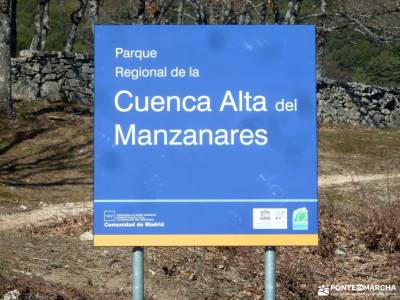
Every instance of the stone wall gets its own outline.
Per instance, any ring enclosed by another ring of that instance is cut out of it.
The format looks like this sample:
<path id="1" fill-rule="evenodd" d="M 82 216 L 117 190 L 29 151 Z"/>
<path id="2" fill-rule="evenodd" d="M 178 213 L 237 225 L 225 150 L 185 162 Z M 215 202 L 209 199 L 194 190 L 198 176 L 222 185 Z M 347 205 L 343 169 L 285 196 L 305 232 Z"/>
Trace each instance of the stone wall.
<path id="1" fill-rule="evenodd" d="M 332 80 L 323 79 L 318 82 L 317 94 L 318 102 L 318 114 L 319 122 L 323 124 L 341 124 L 364 125 L 372 127 L 400 127 L 400 89 L 391 89 L 350 82 L 340 82 Z"/>
<path id="2" fill-rule="evenodd" d="M 82 103 L 88 104 L 92 102 L 93 94 L 93 58 L 88 55 L 58 52 L 33 52 L 24 50 L 19 53 L 19 57 L 12 59 L 12 94 L 14 99 L 31 101 L 42 100 L 54 101 L 58 100 L 75 101 Z"/>
<path id="3" fill-rule="evenodd" d="M 93 58 L 88 55 L 57 52 L 39 52 L 21 51 L 19 57 L 12 59 L 13 98 L 17 100 L 43 100 L 54 101 L 59 100 L 72 101 L 91 105 L 93 97 Z M 364 125 L 374 127 L 400 127 L 400 89 L 392 89 L 372 86 L 356 83 L 340 82 L 321 78 L 318 82 L 318 119 L 321 124 L 341 124 Z"/>

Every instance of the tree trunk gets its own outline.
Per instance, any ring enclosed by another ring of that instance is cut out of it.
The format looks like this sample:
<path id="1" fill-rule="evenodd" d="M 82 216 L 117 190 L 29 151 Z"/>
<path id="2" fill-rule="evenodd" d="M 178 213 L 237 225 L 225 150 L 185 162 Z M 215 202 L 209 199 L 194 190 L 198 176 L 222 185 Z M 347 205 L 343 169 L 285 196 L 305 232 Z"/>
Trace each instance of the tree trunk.
<path id="1" fill-rule="evenodd" d="M 48 32 L 50 28 L 49 25 L 49 0 L 38 0 L 38 4 L 37 11 L 36 15 L 34 19 L 34 36 L 31 43 L 30 48 L 31 51 L 40 51 L 44 49 L 45 44 Z"/>
<path id="2" fill-rule="evenodd" d="M 72 24 L 66 44 L 65 48 L 65 52 L 72 52 L 76 38 L 78 27 L 81 21 L 85 11 L 87 3 L 88 0 L 84 1 L 85 0 L 79 0 L 80 5 L 79 5 L 78 9 L 77 9 L 71 13 L 70 18 Z"/>
<path id="3" fill-rule="evenodd" d="M 264 0 L 262 3 L 260 14 L 260 24 L 267 24 L 268 20 L 267 21 L 268 15 L 268 0 Z"/>
<path id="4" fill-rule="evenodd" d="M 17 35 L 16 18 L 17 0 L 11 0 L 11 46 L 10 44 L 11 57 L 16 57 L 17 49 Z"/>
<path id="5" fill-rule="evenodd" d="M 285 24 L 295 24 L 297 19 L 298 14 L 299 14 L 302 2 L 302 0 L 288 0 L 288 4 L 286 13 L 285 18 Z"/>
<path id="6" fill-rule="evenodd" d="M 135 17 L 136 24 L 144 24 L 146 21 L 146 9 L 145 0 L 139 0 L 138 5 L 137 11 L 136 18 Z"/>
<path id="7" fill-rule="evenodd" d="M 209 18 L 208 13 L 204 5 L 203 0 L 198 0 L 194 1 L 196 13 L 196 23 L 199 24 L 209 24 Z"/>
<path id="8" fill-rule="evenodd" d="M 239 19 L 239 24 L 242 24 L 246 25 L 250 24 L 251 20 L 250 11 L 250 4 L 248 0 L 245 0 L 241 10 L 240 12 Z"/>
<path id="9" fill-rule="evenodd" d="M 153 16 L 153 24 L 161 24 L 166 13 L 173 1 L 174 0 L 158 0 L 157 3 L 157 8 L 154 13 Z"/>
<path id="10" fill-rule="evenodd" d="M 272 0 L 272 6 L 274 17 L 274 23 L 277 24 L 281 24 L 281 17 L 280 13 L 278 0 Z"/>
<path id="11" fill-rule="evenodd" d="M 232 0 L 228 0 L 230 1 L 226 1 L 226 5 L 225 6 L 225 1 L 222 1 L 220 16 L 221 15 L 220 23 L 223 24 L 230 24 L 235 23 L 235 17 L 236 19 L 233 9 L 233 4 Z"/>
<path id="12" fill-rule="evenodd" d="M 88 15 L 91 25 L 93 35 L 94 33 L 94 27 L 97 22 L 98 22 L 99 8 L 99 0 L 88 0 Z"/>
<path id="13" fill-rule="evenodd" d="M 325 29 L 326 17 L 327 17 L 326 13 L 327 1 L 325 0 L 321 0 L 321 15 L 317 29 L 317 78 L 322 78 L 324 75 L 324 65 L 325 49 L 326 33 Z"/>
<path id="14" fill-rule="evenodd" d="M 179 3 L 177 17 L 177 24 L 181 25 L 182 23 L 183 25 L 184 13 L 184 0 L 180 0 Z"/>
<path id="15" fill-rule="evenodd" d="M 9 114 L 13 114 L 13 108 L 11 96 L 11 76 L 10 72 L 11 54 L 11 0 L 0 0 L 0 112 L 2 113 L 6 112 Z"/>

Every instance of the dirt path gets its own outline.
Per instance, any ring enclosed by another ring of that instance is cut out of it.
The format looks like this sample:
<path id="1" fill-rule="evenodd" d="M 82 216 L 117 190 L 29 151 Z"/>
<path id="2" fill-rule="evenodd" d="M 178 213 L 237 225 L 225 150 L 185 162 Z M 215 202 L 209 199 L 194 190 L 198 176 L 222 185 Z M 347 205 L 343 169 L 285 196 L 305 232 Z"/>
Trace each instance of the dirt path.
<path id="1" fill-rule="evenodd" d="M 323 175 L 319 176 L 318 181 L 319 188 L 320 187 L 326 187 L 338 185 L 355 182 L 356 183 L 360 183 L 374 181 L 380 181 L 388 179 L 400 178 L 400 174 L 391 175 L 385 174 L 381 174 L 359 175 L 354 175 L 348 174 L 350 175 Z"/>
<path id="2" fill-rule="evenodd" d="M 38 209 L 26 212 L 11 214 L 13 215 L 0 215 L 0 231 L 5 231 L 19 229 L 31 225 L 37 226 L 39 227 L 43 225 L 55 224 L 60 222 L 64 219 L 70 217 L 77 216 L 81 214 L 89 213 L 92 209 L 93 205 L 92 202 L 77 202 L 75 203 L 66 203 L 48 206 Z"/>
<path id="3" fill-rule="evenodd" d="M 76 216 L 82 214 L 90 213 L 93 206 L 93 202 L 79 202 L 77 203 L 66 203 L 49 206 L 39 209 L 26 212 L 11 214 L 13 215 L 0 215 L 0 231 L 20 229 L 26 226 L 34 225 L 39 227 L 43 225 L 56 224 L 66 218 Z M 358 183 L 374 181 L 380 181 L 388 179 L 400 178 L 400 174 L 395 175 L 379 174 L 372 174 L 370 175 L 325 175 L 319 176 L 319 187 L 323 188 L 338 185 L 354 182 Z"/>

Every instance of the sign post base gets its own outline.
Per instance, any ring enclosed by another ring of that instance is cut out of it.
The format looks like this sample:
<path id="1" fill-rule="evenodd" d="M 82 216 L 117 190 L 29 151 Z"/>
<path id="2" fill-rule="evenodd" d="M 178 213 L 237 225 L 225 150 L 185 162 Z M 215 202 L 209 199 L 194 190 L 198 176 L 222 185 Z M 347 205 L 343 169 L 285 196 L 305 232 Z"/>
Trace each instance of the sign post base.
<path id="1" fill-rule="evenodd" d="M 264 272 L 265 270 L 264 279 L 264 283 L 265 289 L 264 300 L 275 300 L 276 298 L 276 247 L 267 247 L 265 248 L 264 259 Z"/>
<path id="2" fill-rule="evenodd" d="M 133 269 L 132 276 L 132 299 L 135 300 L 143 300 L 144 298 L 144 248 L 142 247 L 136 247 L 132 249 L 132 271 Z"/>

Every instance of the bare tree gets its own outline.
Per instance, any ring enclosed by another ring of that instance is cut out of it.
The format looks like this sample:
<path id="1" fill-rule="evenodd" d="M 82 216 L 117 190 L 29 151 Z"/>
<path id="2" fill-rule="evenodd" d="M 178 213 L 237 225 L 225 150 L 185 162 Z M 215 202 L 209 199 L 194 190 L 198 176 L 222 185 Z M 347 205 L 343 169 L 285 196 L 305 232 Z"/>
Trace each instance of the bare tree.
<path id="1" fill-rule="evenodd" d="M 361 5 L 359 1 L 343 0 L 320 0 L 320 4 L 319 11 L 306 15 L 296 16 L 295 21 L 299 23 L 310 20 L 316 24 L 317 34 L 317 76 L 321 77 L 325 75 L 323 69 L 324 65 L 325 49 L 326 40 L 329 33 L 333 33 L 338 34 L 343 33 L 347 36 L 354 33 L 377 44 L 387 44 L 394 41 L 400 41 L 400 27 L 395 25 L 400 18 L 400 2 L 397 0 L 390 0 L 379 2 L 372 0 L 364 0 Z"/>
<path id="2" fill-rule="evenodd" d="M 10 72 L 11 54 L 11 0 L 0 0 L 0 112 L 6 112 L 9 114 L 13 114 L 13 108 L 11 96 L 11 76 Z"/>
<path id="3" fill-rule="evenodd" d="M 79 0 L 79 7 L 71 13 L 70 18 L 71 22 L 71 26 L 69 34 L 67 40 L 65 48 L 65 52 L 72 52 L 75 43 L 78 27 L 82 19 L 86 9 L 87 3 L 88 0 Z"/>
<path id="4" fill-rule="evenodd" d="M 37 12 L 34 19 L 34 35 L 30 47 L 30 51 L 40 51 L 44 49 L 46 41 L 47 36 L 50 29 L 49 22 L 49 0 L 38 0 Z"/>

